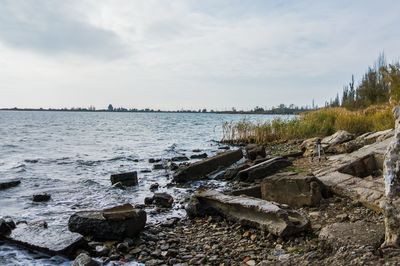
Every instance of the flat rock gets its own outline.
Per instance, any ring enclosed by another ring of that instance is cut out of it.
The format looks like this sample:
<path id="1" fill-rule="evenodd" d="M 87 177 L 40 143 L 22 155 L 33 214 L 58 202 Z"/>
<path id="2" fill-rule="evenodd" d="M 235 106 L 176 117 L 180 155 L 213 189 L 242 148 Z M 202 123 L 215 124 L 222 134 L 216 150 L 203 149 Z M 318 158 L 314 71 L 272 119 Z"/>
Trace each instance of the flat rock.
<path id="1" fill-rule="evenodd" d="M 292 162 L 288 160 L 281 157 L 275 157 L 264 162 L 260 163 L 248 168 L 243 170 L 238 173 L 238 178 L 243 181 L 252 182 L 257 179 L 261 179 L 271 175 L 288 166 L 292 165 Z"/>
<path id="2" fill-rule="evenodd" d="M 205 178 L 209 174 L 215 171 L 229 166 L 243 158 L 242 150 L 237 150 L 224 152 L 212 157 L 203 160 L 189 165 L 178 170 L 178 171 L 174 176 L 174 181 L 180 183 L 198 179 Z"/>
<path id="3" fill-rule="evenodd" d="M 135 171 L 132 172 L 131 172 L 116 174 L 111 175 L 110 179 L 112 184 L 113 185 L 117 183 L 121 183 L 124 186 L 134 186 L 138 185 L 138 184 L 137 172 Z"/>
<path id="4" fill-rule="evenodd" d="M 128 237 L 129 238 L 136 236 L 144 227 L 146 223 L 146 212 L 135 208 L 130 204 L 123 205 L 108 209 L 95 211 L 84 211 L 73 214 L 70 218 L 68 224 L 70 231 L 79 233 L 85 236 L 92 236 L 96 239 L 101 240 L 120 240 Z"/>
<path id="5" fill-rule="evenodd" d="M 269 232 L 274 235 L 281 236 L 287 236 L 307 230 L 310 225 L 308 218 L 302 213 L 290 209 L 286 206 L 256 198 L 244 196 L 236 196 L 226 195 L 213 190 L 202 190 L 197 192 L 195 196 L 191 201 L 192 206 L 188 205 L 187 210 L 189 217 L 201 216 L 205 214 L 219 214 L 229 219 L 240 223 L 246 225 L 259 228 L 260 230 Z"/>
<path id="6" fill-rule="evenodd" d="M 21 182 L 20 180 L 13 179 L 10 179 L 6 180 L 1 180 L 0 183 L 0 190 L 4 190 L 10 188 L 18 186 Z"/>
<path id="7" fill-rule="evenodd" d="M 325 188 L 322 182 L 313 176 L 294 175 L 288 174 L 284 174 L 280 175 L 277 175 L 265 178 L 261 184 L 261 197 L 262 199 L 288 205 L 295 208 L 307 206 L 318 206 L 323 196 Z"/>
<path id="8" fill-rule="evenodd" d="M 10 235 L 6 236 L 5 240 L 9 242 L 29 249 L 46 253 L 52 255 L 63 255 L 69 257 L 73 255 L 75 251 L 85 244 L 85 241 L 80 234 L 70 232 L 64 226 L 47 226 L 47 223 L 43 223 L 27 224 L 21 223 L 12 231 Z"/>
<path id="9" fill-rule="evenodd" d="M 330 136 L 323 138 L 321 142 L 323 144 L 331 146 L 334 145 L 340 144 L 354 139 L 355 136 L 349 132 L 342 130 L 337 131 L 337 132 Z"/>
<path id="10" fill-rule="evenodd" d="M 261 192 L 261 186 L 259 185 L 255 186 L 254 186 L 241 189 L 235 190 L 231 192 L 232 195 L 237 196 L 243 195 L 251 197 L 260 198 L 262 197 Z"/>
<path id="11" fill-rule="evenodd" d="M 378 248 L 384 240 L 385 230 L 383 225 L 379 224 L 361 221 L 358 221 L 354 223 L 336 223 L 329 225 L 325 227 L 321 230 L 319 235 L 319 239 L 335 247 L 348 246 L 373 246 L 374 248 Z"/>

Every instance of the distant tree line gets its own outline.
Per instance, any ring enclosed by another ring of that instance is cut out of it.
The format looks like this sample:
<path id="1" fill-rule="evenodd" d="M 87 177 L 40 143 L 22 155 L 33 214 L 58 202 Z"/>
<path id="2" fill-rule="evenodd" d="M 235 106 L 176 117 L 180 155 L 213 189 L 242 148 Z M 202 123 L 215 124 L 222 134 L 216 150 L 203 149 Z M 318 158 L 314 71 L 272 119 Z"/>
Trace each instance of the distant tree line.
<path id="1" fill-rule="evenodd" d="M 381 53 L 373 66 L 368 68 L 367 72 L 363 76 L 361 80 L 357 86 L 355 86 L 354 79 L 354 75 L 353 75 L 348 85 L 344 86 L 341 98 L 340 98 L 338 93 L 335 99 L 332 99 L 324 105 L 331 107 L 344 107 L 351 110 L 362 109 L 375 104 L 381 104 L 389 102 L 399 102 L 400 98 L 400 65 L 399 61 L 388 64 L 385 57 L 384 53 Z"/>

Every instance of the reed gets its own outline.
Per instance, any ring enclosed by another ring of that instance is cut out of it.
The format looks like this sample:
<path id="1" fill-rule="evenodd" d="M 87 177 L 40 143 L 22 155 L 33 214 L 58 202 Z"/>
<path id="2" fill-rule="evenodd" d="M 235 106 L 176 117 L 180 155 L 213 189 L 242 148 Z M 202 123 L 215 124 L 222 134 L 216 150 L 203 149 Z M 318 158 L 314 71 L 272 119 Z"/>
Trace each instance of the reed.
<path id="1" fill-rule="evenodd" d="M 247 119 L 237 122 L 225 122 L 223 125 L 223 142 L 232 143 L 253 143 L 266 144 L 272 142 L 279 142 L 296 139 L 302 139 L 314 137 L 324 137 L 332 134 L 339 130 L 345 130 L 351 133 L 358 135 L 368 132 L 377 131 L 393 128 L 394 124 L 394 119 L 392 113 L 393 106 L 387 105 L 376 105 L 363 110 L 355 111 L 351 111 L 341 107 L 331 108 L 325 108 L 304 113 L 293 119 L 288 120 L 280 119 L 274 119 L 271 121 L 263 123 L 253 123 Z"/>

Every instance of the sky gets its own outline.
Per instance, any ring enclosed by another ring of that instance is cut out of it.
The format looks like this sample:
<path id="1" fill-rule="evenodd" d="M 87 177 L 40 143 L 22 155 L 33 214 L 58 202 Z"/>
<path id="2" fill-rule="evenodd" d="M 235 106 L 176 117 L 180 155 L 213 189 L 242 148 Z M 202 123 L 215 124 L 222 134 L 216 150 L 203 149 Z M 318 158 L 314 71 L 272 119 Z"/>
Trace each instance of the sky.
<path id="1" fill-rule="evenodd" d="M 319 106 L 337 94 L 351 79 L 352 73 L 358 81 L 369 65 L 373 64 L 380 52 L 384 51 L 389 61 L 400 59 L 400 34 L 400 1 L 394 0 L 315 1 L 285 0 L 276 1 L 260 0 L 108 0 L 0 0 L 0 108 L 38 108 L 87 107 L 106 108 L 108 104 L 130 108 L 150 108 L 167 110 L 207 108 L 217 110 L 243 109 L 247 110 L 257 106 L 269 108 L 281 104 L 311 105 L 313 98 Z"/>

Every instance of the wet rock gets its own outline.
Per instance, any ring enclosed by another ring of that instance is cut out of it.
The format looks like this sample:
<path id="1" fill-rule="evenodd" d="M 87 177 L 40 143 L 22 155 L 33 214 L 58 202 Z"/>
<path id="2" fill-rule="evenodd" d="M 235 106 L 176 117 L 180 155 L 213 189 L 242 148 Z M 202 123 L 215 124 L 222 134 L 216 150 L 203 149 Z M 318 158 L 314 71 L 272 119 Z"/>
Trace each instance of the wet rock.
<path id="1" fill-rule="evenodd" d="M 293 175 L 288 175 L 283 174 L 274 176 L 263 179 L 261 185 L 261 189 L 262 199 L 288 205 L 295 208 L 307 206 L 318 206 L 323 196 L 325 188 L 322 182 L 313 176 Z"/>
<path id="2" fill-rule="evenodd" d="M 151 170 L 149 169 L 144 169 L 139 172 L 143 173 L 151 173 Z"/>
<path id="3" fill-rule="evenodd" d="M 241 149 L 233 151 L 228 151 L 198 162 L 192 164 L 186 167 L 181 168 L 174 176 L 174 180 L 179 183 L 185 182 L 193 180 L 200 179 L 205 177 L 209 174 L 219 169 L 227 167 L 240 160 L 243 156 Z"/>
<path id="4" fill-rule="evenodd" d="M 158 183 L 154 183 L 150 185 L 150 190 L 153 191 L 158 189 L 159 188 L 159 184 Z"/>
<path id="5" fill-rule="evenodd" d="M 88 255 L 84 253 L 82 253 L 78 255 L 74 261 L 73 260 L 72 266 L 97 266 L 102 265 L 93 259 Z"/>
<path id="6" fill-rule="evenodd" d="M 4 190 L 10 188 L 18 186 L 21 182 L 22 181 L 18 180 L 12 179 L 14 180 L 1 180 L 0 183 L 0 190 Z"/>
<path id="7" fill-rule="evenodd" d="M 167 193 L 155 193 L 153 196 L 153 204 L 155 204 L 157 206 L 167 208 L 171 208 L 173 204 L 174 200 L 172 196 Z"/>
<path id="8" fill-rule="evenodd" d="M 118 251 L 122 253 L 124 253 L 128 252 L 129 248 L 129 247 L 127 243 L 119 243 L 116 248 L 117 250 Z"/>
<path id="9" fill-rule="evenodd" d="M 253 166 L 243 170 L 238 173 L 238 178 L 243 181 L 250 182 L 252 182 L 257 179 L 261 179 L 271 175 L 293 164 L 292 163 L 292 162 L 288 160 L 281 157 L 276 157 L 261 163 Z"/>
<path id="10" fill-rule="evenodd" d="M 152 197 L 145 197 L 144 202 L 145 205 L 149 205 L 153 204 L 154 198 Z"/>
<path id="11" fill-rule="evenodd" d="M 266 153 L 265 146 L 254 144 L 250 144 L 245 147 L 246 153 L 248 158 L 253 161 L 257 159 L 257 157 L 265 158 L 266 157 Z"/>
<path id="12" fill-rule="evenodd" d="M 113 187 L 114 188 L 125 190 L 126 188 L 123 184 L 122 182 L 118 182 L 114 184 Z"/>
<path id="13" fill-rule="evenodd" d="M 157 159 L 151 158 L 147 161 L 150 163 L 157 163 L 163 161 L 161 159 Z"/>
<path id="14" fill-rule="evenodd" d="M 343 246 L 372 246 L 377 249 L 384 240 L 385 231 L 384 226 L 381 224 L 372 223 L 361 221 L 353 223 L 335 223 L 322 228 L 319 235 L 319 239 L 332 246 L 336 248 L 339 248 Z"/>
<path id="15" fill-rule="evenodd" d="M 256 227 L 263 231 L 266 231 L 278 236 L 286 236 L 304 231 L 310 228 L 310 224 L 308 218 L 301 213 L 287 208 L 286 206 L 251 197 L 243 196 L 233 196 L 225 195 L 216 191 L 210 190 L 202 190 L 195 193 L 196 200 L 190 202 L 197 206 L 188 206 L 187 210 L 189 217 L 201 216 L 205 213 L 212 214 L 219 214 L 227 218 L 241 223 L 250 226 Z"/>
<path id="16" fill-rule="evenodd" d="M 110 179 L 112 184 L 113 185 L 117 183 L 122 183 L 123 186 L 134 186 L 138 185 L 138 183 L 137 172 L 135 171 L 131 172 L 123 173 L 119 174 L 115 174 L 111 175 Z"/>
<path id="17" fill-rule="evenodd" d="M 136 209 L 130 204 L 123 205 L 108 209 L 97 211 L 84 211 L 73 214 L 69 219 L 68 226 L 71 231 L 79 233 L 85 236 L 93 236 L 94 239 L 103 240 L 121 240 L 127 237 L 134 237 L 144 228 L 146 221 L 146 212 L 142 210 Z"/>
<path id="18" fill-rule="evenodd" d="M 195 154 L 190 156 L 191 159 L 204 159 L 208 157 L 207 153 L 202 153 L 200 154 Z"/>
<path id="19" fill-rule="evenodd" d="M 11 227 L 9 223 L 7 223 L 4 219 L 0 219 L 0 237 L 5 235 L 9 235 L 11 232 L 13 228 Z"/>
<path id="20" fill-rule="evenodd" d="M 163 164 L 154 164 L 153 167 L 154 170 L 164 170 L 165 168 Z"/>
<path id="21" fill-rule="evenodd" d="M 228 146 L 221 146 L 219 147 L 218 148 L 218 149 L 223 150 L 228 150 L 231 148 Z"/>
<path id="22" fill-rule="evenodd" d="M 34 250 L 52 255 L 63 255 L 69 257 L 73 256 L 76 250 L 85 245 L 86 242 L 81 235 L 69 232 L 64 226 L 50 226 L 46 226 L 42 223 L 20 224 L 7 236 L 5 238 L 8 242 L 25 247 L 29 249 Z"/>
<path id="23" fill-rule="evenodd" d="M 46 202 L 50 200 L 51 199 L 51 195 L 50 195 L 46 193 L 42 194 L 35 194 L 32 196 L 32 200 L 35 202 Z"/>
<path id="24" fill-rule="evenodd" d="M 179 168 L 178 164 L 177 164 L 173 162 L 169 162 L 168 167 L 171 171 L 175 171 L 175 170 L 179 169 Z"/>
<path id="25" fill-rule="evenodd" d="M 184 156 L 177 156 L 170 159 L 174 162 L 188 161 L 189 159 L 188 157 Z"/>

